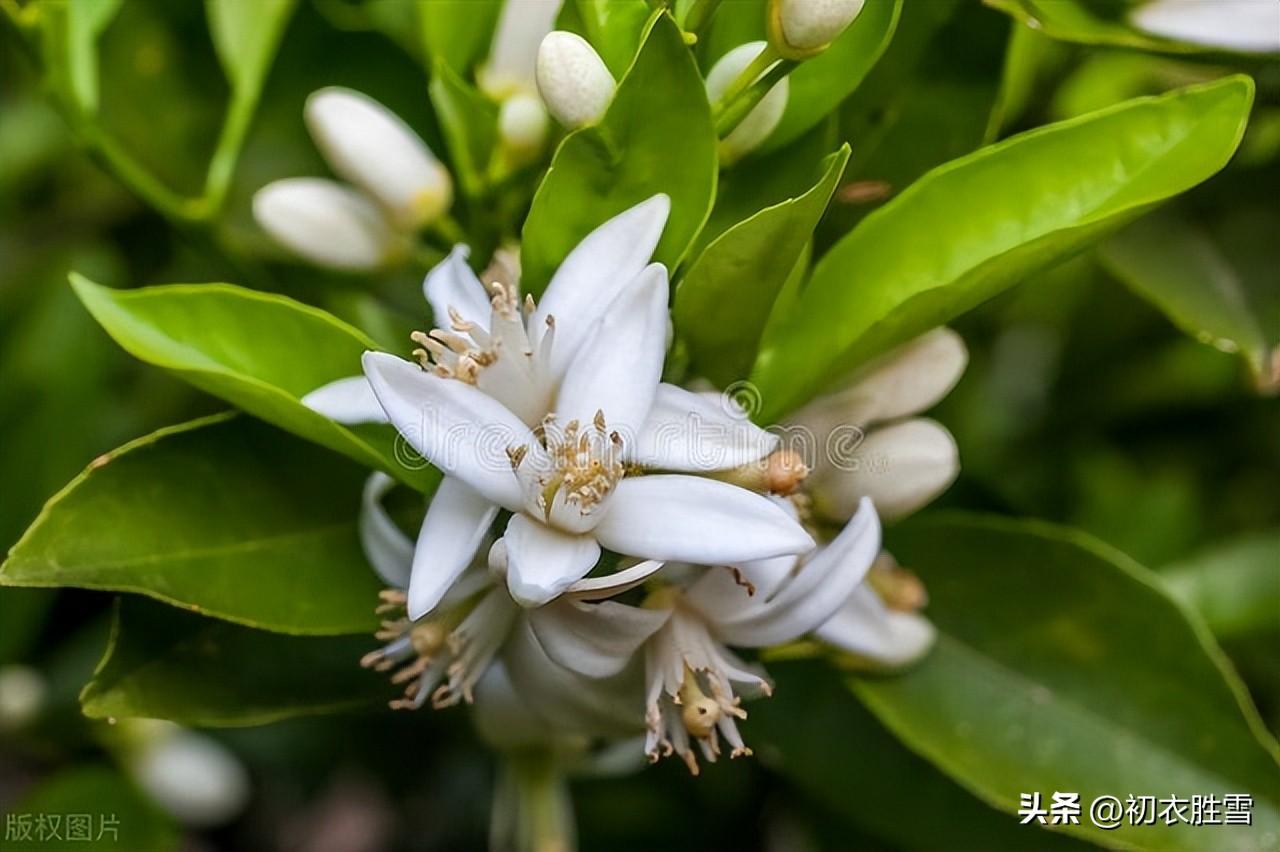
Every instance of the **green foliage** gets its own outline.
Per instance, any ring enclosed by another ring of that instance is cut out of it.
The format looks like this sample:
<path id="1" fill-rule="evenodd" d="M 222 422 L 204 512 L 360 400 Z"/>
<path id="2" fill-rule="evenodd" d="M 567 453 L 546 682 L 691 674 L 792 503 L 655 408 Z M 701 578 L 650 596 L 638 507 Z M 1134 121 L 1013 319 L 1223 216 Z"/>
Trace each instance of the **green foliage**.
<path id="1" fill-rule="evenodd" d="M 671 214 L 653 259 L 673 270 L 705 221 L 714 197 L 717 170 L 716 137 L 701 77 L 676 25 L 665 13 L 655 17 L 633 66 L 621 81 L 611 105 L 599 124 L 575 131 L 563 140 L 535 197 L 523 229 L 522 287 L 537 296 L 545 287 L 559 263 L 579 241 L 602 222 L 660 191 L 671 197 Z"/>
<path id="2" fill-rule="evenodd" d="M 1161 575 L 1170 593 L 1200 613 L 1217 637 L 1224 640 L 1253 635 L 1280 632 L 1280 533 L 1273 531 L 1249 535 L 1216 546 L 1163 568 Z"/>
<path id="3" fill-rule="evenodd" d="M 78 108 L 89 114 L 97 111 L 99 99 L 98 60 L 97 39 L 119 11 L 123 0 L 103 0 L 89 3 L 46 3 L 40 7 L 43 32 L 43 48 L 46 54 L 51 82 Z"/>
<path id="4" fill-rule="evenodd" d="M 271 633 L 209 619 L 143 601 L 125 599 L 117 608 L 110 644 L 92 680 L 80 695 L 84 713 L 91 718 L 160 718 L 194 726 L 229 727 L 260 725 L 292 717 L 370 708 L 391 691 L 383 678 L 359 667 L 358 659 L 370 649 L 371 640 L 354 637 L 303 638 Z"/>
<path id="5" fill-rule="evenodd" d="M 889 348 L 967 311 L 1034 271 L 1066 257 L 1121 226 L 1159 202 L 1200 182 L 1221 169 L 1239 144 L 1254 89 L 1249 78 L 1235 77 L 1156 98 L 1138 99 L 1107 110 L 1023 134 L 938 168 L 865 220 L 818 262 L 811 279 L 788 318 L 765 340 L 752 375 L 764 399 L 763 418 L 771 419 L 806 401 L 834 379 Z"/>
<path id="6" fill-rule="evenodd" d="M 1254 798 L 1253 827 L 1216 826 L 1211 833 L 1162 824 L 1098 829 L 1085 820 L 1062 829 L 1106 844 L 1125 843 L 1137 848 L 1199 852 L 1266 848 L 1265 838 L 1280 830 L 1280 778 L 1275 741 L 1265 732 L 1243 688 L 1201 622 L 1167 596 L 1153 574 L 1086 536 L 1035 522 L 953 515 L 910 521 L 892 535 L 888 545 L 902 563 L 918 571 L 930 589 L 929 615 L 941 633 L 933 653 L 902 677 L 856 678 L 852 688 L 873 712 L 907 744 L 993 806 L 1015 812 L 1022 792 L 1078 792 L 1086 806 L 1099 795 L 1195 795 L 1249 792 Z"/>
<path id="7" fill-rule="evenodd" d="M 45 852 L 53 848 L 85 850 L 89 852 L 172 852 L 180 848 L 180 836 L 172 821 L 116 770 L 104 766 L 89 765 L 56 774 L 35 788 L 9 811 L 11 816 L 28 815 L 34 821 L 38 815 L 52 815 L 60 820 L 56 840 L 33 836 L 31 840 L 12 840 L 7 836 L 2 848 L 7 852 Z M 89 816 L 90 839 L 67 840 L 67 815 Z"/>
<path id="8" fill-rule="evenodd" d="M 557 22 L 557 29 L 572 31 L 586 39 L 597 51 L 615 79 L 621 79 L 633 61 L 652 11 L 650 5 L 643 0 L 567 0 L 561 8 Z"/>
<path id="9" fill-rule="evenodd" d="M 286 298 L 222 284 L 174 285 L 131 291 L 114 291 L 77 276 L 72 283 L 84 304 L 110 335 L 135 357 L 168 370 L 192 384 L 282 428 L 383 471 L 422 491 L 433 485 L 433 473 L 423 465 L 405 465 L 397 456 L 395 432 L 388 426 L 342 426 L 302 405 L 302 396 L 330 382 L 359 374 L 361 354 L 379 348 L 361 333 L 324 312 Z"/>
<path id="10" fill-rule="evenodd" d="M 357 466 L 247 418 L 221 415 L 155 432 L 95 461 L 88 470 L 52 499 L 0 569 L 0 583 L 19 586 L 63 586 L 140 593 L 194 611 L 264 629 L 314 635 L 371 632 L 377 624 L 372 612 L 380 587 L 359 546 L 356 525 L 364 472 Z"/>
<path id="11" fill-rule="evenodd" d="M 444 60 L 437 60 L 429 87 L 429 94 L 442 128 L 455 172 L 465 194 L 473 199 L 480 196 L 485 189 L 488 170 L 497 139 L 497 107 L 463 79 Z"/>
<path id="12" fill-rule="evenodd" d="M 489 43 L 502 6 L 502 0 L 421 0 L 417 3 L 423 48 L 428 59 L 442 62 L 458 75 L 463 75 L 487 55 Z"/>

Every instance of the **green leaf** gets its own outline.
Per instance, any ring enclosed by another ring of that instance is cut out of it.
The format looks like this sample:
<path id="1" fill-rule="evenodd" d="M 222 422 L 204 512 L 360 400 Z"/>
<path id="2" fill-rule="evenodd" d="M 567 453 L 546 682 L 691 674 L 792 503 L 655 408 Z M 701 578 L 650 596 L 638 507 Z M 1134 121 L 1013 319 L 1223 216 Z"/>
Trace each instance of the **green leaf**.
<path id="1" fill-rule="evenodd" d="M 360 374 L 362 352 L 379 348 L 368 337 L 324 312 L 284 297 L 223 284 L 167 285 L 134 290 L 111 290 L 73 273 L 72 286 L 90 313 L 122 347 L 139 359 L 168 370 L 198 388 L 226 400 L 256 416 L 371 467 L 376 467 L 423 492 L 432 487 L 434 474 L 424 466 L 399 461 L 395 431 L 383 425 L 342 426 L 307 408 L 300 401 L 305 394 L 338 379 Z"/>
<path id="2" fill-rule="evenodd" d="M 794 785 L 853 824 L 892 844 L 892 848 L 917 852 L 1012 852 L 1033 849 L 1042 852 L 1090 849 L 1094 847 L 1062 835 L 1019 825 L 1017 818 L 988 807 L 897 741 L 889 731 L 853 697 L 830 667 L 815 661 L 768 664 L 769 672 L 775 682 L 774 696 L 748 705 L 748 718 L 742 725 L 744 735 L 764 765 L 784 775 Z M 939 817 L 920 819 L 921 813 Z"/>
<path id="3" fill-rule="evenodd" d="M 238 100 L 246 94 L 252 93 L 254 102 L 265 79 L 283 32 L 295 5 L 295 0 L 205 0 L 212 40 L 220 62 Z"/>
<path id="4" fill-rule="evenodd" d="M 99 96 L 98 58 L 97 39 L 121 8 L 123 0 L 99 0 L 95 2 L 42 3 L 40 7 L 40 18 L 42 29 L 43 58 L 53 86 L 85 113 L 91 115 L 97 111 Z"/>
<path id="5" fill-rule="evenodd" d="M 1196 185 L 1223 167 L 1239 143 L 1252 99 L 1253 85 L 1248 77 L 1237 76 L 1158 97 L 1138 99 L 1095 113 L 1016 136 L 935 169 L 864 220 L 820 259 L 789 320 L 765 341 L 752 374 L 764 400 L 763 418 L 777 418 L 874 356 L 972 308 L 1031 273 L 1063 259 L 1132 220 L 1158 202 Z"/>
<path id="6" fill-rule="evenodd" d="M 126 778 L 113 768 L 89 765 L 60 771 L 37 786 L 7 814 L 4 852 L 48 852 L 73 849 L 88 852 L 169 852 L 180 848 L 180 837 L 176 826 Z M 34 827 L 42 816 L 45 821 L 43 837 Z M 28 821 L 33 828 L 29 835 L 17 825 Z M 53 819 L 57 820 L 56 835 L 51 834 Z M 81 833 L 87 824 L 88 835 Z M 74 828 L 69 817 L 74 817 Z"/>
<path id="7" fill-rule="evenodd" d="M 633 61 L 652 10 L 646 0 L 567 0 L 561 9 L 557 22 L 557 28 L 574 32 L 582 36 L 593 46 L 615 78 L 621 78 Z"/>
<path id="8" fill-rule="evenodd" d="M 477 198 L 484 190 L 487 173 L 497 139 L 498 110 L 494 104 L 476 89 L 468 84 L 442 60 L 437 59 L 429 87 L 429 94 L 446 141 L 454 168 L 466 195 L 471 198 Z"/>
<path id="9" fill-rule="evenodd" d="M 1121 554 L 1080 533 L 1043 523 L 947 514 L 913 521 L 895 529 L 888 546 L 903 564 L 919 572 L 929 589 L 929 615 L 940 631 L 937 646 L 917 667 L 899 676 L 856 678 L 851 685 L 873 713 L 908 745 L 991 805 L 1013 813 L 1022 793 L 1040 792 L 1046 803 L 1055 791 L 1079 793 L 1084 811 L 1079 825 L 1061 826 L 1062 830 L 1111 846 L 1189 852 L 1271 849 L 1280 833 L 1280 774 L 1277 770 L 1277 746 L 1264 729 L 1243 688 L 1202 622 L 1164 593 L 1158 578 Z M 1086 816 L 1096 796 L 1189 796 L 1243 792 L 1253 796 L 1253 826 L 1121 825 L 1111 832 L 1095 827 Z"/>
<path id="10" fill-rule="evenodd" d="M 1139 4 L 1130 0 L 1110 0 L 1106 2 L 1091 2 L 1087 0 L 983 0 L 988 6 L 1008 14 L 1016 20 L 1054 39 L 1090 45 L 1101 45 L 1177 54 L 1228 53 L 1228 49 L 1177 41 L 1148 33 L 1130 24 L 1125 16 Z"/>
<path id="11" fill-rule="evenodd" d="M 369 708 L 387 697 L 390 688 L 382 677 L 359 667 L 360 657 L 372 647 L 373 640 L 354 637 L 290 637 L 217 621 L 139 600 L 122 599 L 118 608 L 107 653 L 80 697 L 84 713 L 91 718 L 158 718 L 193 726 L 226 727 L 261 725 L 288 718 Z"/>
<path id="12" fill-rule="evenodd" d="M 1268 292 L 1274 290 L 1276 269 L 1273 264 L 1238 267 L 1218 246 L 1209 233 L 1175 210 L 1162 210 L 1140 219 L 1102 245 L 1099 257 L 1120 280 L 1164 312 L 1173 322 L 1200 341 L 1227 352 L 1238 352 L 1246 361 L 1260 388 L 1280 391 L 1280 347 L 1280 340 L 1268 341 L 1259 320 Z"/>
<path id="13" fill-rule="evenodd" d="M 677 292 L 675 316 L 678 331 L 689 346 L 695 366 L 706 376 L 722 385 L 748 374 L 760 336 L 781 288 L 801 256 L 827 206 L 849 158 L 850 149 L 847 143 L 820 163 L 818 180 L 804 193 L 768 207 L 732 227 L 713 241 L 691 265 Z"/>
<path id="14" fill-rule="evenodd" d="M 522 285 L 537 296 L 562 260 L 579 241 L 606 220 L 661 191 L 671 197 L 672 211 L 653 259 L 673 270 L 705 221 L 714 196 L 717 170 L 716 137 L 702 79 L 674 21 L 664 13 L 656 16 L 633 67 L 622 80 L 609 109 L 599 123 L 566 136 L 536 194 L 523 230 Z"/>
<path id="15" fill-rule="evenodd" d="M 788 76 L 790 91 L 786 109 L 778 126 L 761 149 L 762 153 L 773 151 L 796 139 L 832 112 L 859 86 L 888 46 L 893 36 L 903 5 L 902 0 L 867 2 L 858 17 L 826 50 L 813 59 L 804 62 Z"/>
<path id="16" fill-rule="evenodd" d="M 219 415 L 155 432 L 100 458 L 49 502 L 0 569 L 0 582 L 8 585 L 46 587 L 61 586 L 139 593 L 191 610 L 261 628 L 299 634 L 345 634 L 370 632 L 378 623 L 372 612 L 382 585 L 364 560 L 356 527 L 365 473 L 360 467 L 249 418 Z"/>
<path id="17" fill-rule="evenodd" d="M 483 60 L 488 54 L 489 47 L 502 6 L 502 0 L 421 0 L 417 4 L 420 16 L 422 43 L 427 58 L 432 62 L 442 61 L 458 75 L 465 75 L 474 64 Z"/>
<path id="18" fill-rule="evenodd" d="M 1280 630 L 1280 532 L 1273 531 L 1247 536 L 1216 547 L 1161 569 L 1161 576 L 1171 594 L 1199 612 L 1220 640 Z"/>

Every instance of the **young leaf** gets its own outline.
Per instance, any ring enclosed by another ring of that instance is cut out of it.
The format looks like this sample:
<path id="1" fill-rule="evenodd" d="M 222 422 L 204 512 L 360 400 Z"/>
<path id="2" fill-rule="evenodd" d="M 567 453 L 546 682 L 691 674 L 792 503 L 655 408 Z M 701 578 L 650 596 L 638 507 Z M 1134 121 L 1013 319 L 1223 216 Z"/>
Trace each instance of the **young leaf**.
<path id="1" fill-rule="evenodd" d="M 557 22 L 557 28 L 578 33 L 591 43 L 615 78 L 620 78 L 631 65 L 652 11 L 646 0 L 567 0 L 562 7 Z"/>
<path id="2" fill-rule="evenodd" d="M 53 848 L 83 850 L 87 852 L 176 852 L 182 845 L 179 833 L 171 818 L 165 814 L 116 769 L 100 765 L 82 765 L 58 772 L 36 786 L 9 810 L 10 823 L 3 848 L 6 852 L 48 852 Z M 38 838 L 34 833 L 28 838 L 23 836 L 11 820 L 27 814 L 33 821 L 42 816 L 46 821 L 46 834 Z M 68 815 L 88 815 L 88 834 L 71 825 Z M 66 844 L 51 838 L 54 816 L 57 820 L 57 838 L 67 838 Z"/>
<path id="3" fill-rule="evenodd" d="M 0 568 L 0 583 L 16 586 L 62 586 L 139 593 L 198 612 L 260 628 L 298 634 L 345 634 L 370 632 L 378 623 L 372 612 L 381 586 L 360 549 L 356 525 L 364 471 L 358 466 L 249 418 L 220 415 L 161 430 L 100 458 L 49 503 Z"/>
<path id="4" fill-rule="evenodd" d="M 1174 210 L 1161 210 L 1140 219 L 1102 245 L 1099 255 L 1112 272 L 1141 296 L 1152 302 L 1180 327 L 1198 339 L 1226 352 L 1238 352 L 1246 361 L 1261 389 L 1280 392 L 1280 338 L 1268 341 L 1260 319 L 1269 293 L 1275 286 L 1275 260 L 1266 265 L 1238 266 L 1223 252 L 1209 234 Z M 1258 210 L 1259 217 L 1272 218 L 1272 227 L 1279 225 L 1267 211 Z M 1264 236 L 1257 247 L 1267 244 Z"/>
<path id="5" fill-rule="evenodd" d="M 395 431 L 382 425 L 346 427 L 301 405 L 302 396 L 330 382 L 359 374 L 361 353 L 378 348 L 370 338 L 326 313 L 287 298 L 223 284 L 169 285 L 126 291 L 110 290 L 73 273 L 72 286 L 91 314 L 122 347 L 141 360 L 165 368 L 202 390 L 226 400 L 256 416 L 371 467 L 378 468 L 423 492 L 432 486 L 432 472 L 422 464 L 398 457 Z"/>
<path id="6" fill-rule="evenodd" d="M 935 169 L 864 220 L 821 259 L 788 320 L 765 340 L 751 376 L 765 400 L 761 416 L 772 420 L 810 398 L 830 382 L 878 354 L 968 310 L 1035 271 L 1064 258 L 1132 220 L 1153 205 L 1208 178 L 1225 164 L 1239 143 L 1252 99 L 1253 85 L 1248 77 L 1237 76 L 1153 98 L 1139 98 L 1109 109 L 1016 136 Z"/>
<path id="7" fill-rule="evenodd" d="M 227 727 L 262 725 L 288 718 L 369 708 L 389 694 L 385 680 L 359 666 L 360 656 L 370 649 L 373 640 L 356 637 L 293 637 L 250 629 L 135 599 L 123 599 L 117 608 L 110 644 L 91 681 L 80 694 L 83 713 L 90 718 L 157 718 L 194 726 Z"/>
<path id="8" fill-rule="evenodd" d="M 590 231 L 613 216 L 659 192 L 670 195 L 672 210 L 654 259 L 674 269 L 706 219 L 714 196 L 717 168 L 716 137 L 702 80 L 675 22 L 665 13 L 656 15 L 633 66 L 620 83 L 612 103 L 600 122 L 566 136 L 535 196 L 523 230 L 522 285 L 535 295 L 541 292 L 564 257 Z"/>
<path id="9" fill-rule="evenodd" d="M 237 99 L 251 94 L 254 101 L 262 86 L 284 29 L 294 8 L 296 0 L 205 0 L 211 35 L 216 52 Z"/>
<path id="10" fill-rule="evenodd" d="M 1241 685 L 1201 621 L 1165 594 L 1157 577 L 1126 557 L 1077 532 L 1041 523 L 988 517 L 949 515 L 914 520 L 896 529 L 888 545 L 902 563 L 919 572 L 929 589 L 929 615 L 940 631 L 937 646 L 916 668 L 895 677 L 853 679 L 852 687 L 873 713 L 908 745 L 989 804 L 1012 813 L 1019 808 L 1020 794 L 1040 792 L 1046 805 L 1055 791 L 1079 793 L 1083 811 L 1079 823 L 1058 826 L 1064 831 L 1108 845 L 1193 852 L 1269 849 L 1280 834 L 1280 780 L 1275 742 L 1265 730 Z M 1241 792 L 1253 796 L 1252 825 L 1120 824 L 1111 831 L 1095 826 L 1088 818 L 1090 804 L 1099 796 L 1189 797 Z"/>
<path id="11" fill-rule="evenodd" d="M 677 292 L 675 315 L 678 331 L 689 346 L 695 364 L 701 374 L 723 385 L 748 374 L 763 328 L 779 292 L 807 245 L 846 165 L 850 151 L 848 144 L 821 161 L 818 180 L 804 193 L 768 207 L 732 227 L 713 241 L 692 264 Z"/>
<path id="12" fill-rule="evenodd" d="M 98 60 L 97 40 L 119 10 L 124 0 L 100 0 L 100 2 L 78 3 L 45 3 L 40 8 L 44 59 L 53 86 L 88 116 L 97 111 L 99 95 Z"/>

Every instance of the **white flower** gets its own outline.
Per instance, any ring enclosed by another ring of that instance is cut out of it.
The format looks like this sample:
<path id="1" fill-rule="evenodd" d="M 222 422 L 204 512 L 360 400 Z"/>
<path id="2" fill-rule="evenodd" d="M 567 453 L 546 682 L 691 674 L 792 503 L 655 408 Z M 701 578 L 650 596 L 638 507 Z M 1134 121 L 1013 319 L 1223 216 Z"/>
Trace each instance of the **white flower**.
<path id="1" fill-rule="evenodd" d="M 863 497 L 871 497 L 883 519 L 905 516 L 939 495 L 957 476 L 959 464 L 955 440 L 938 422 L 910 416 L 933 405 L 950 391 L 962 374 L 968 358 L 962 339 L 949 329 L 939 328 L 893 351 L 870 366 L 844 390 L 815 400 L 790 419 L 792 424 L 804 427 L 813 440 L 813 470 L 805 485 L 819 514 L 838 521 L 849 516 Z"/>
<path id="2" fill-rule="evenodd" d="M 207 736 L 167 722 L 151 721 L 134 721 L 131 727 L 139 740 L 127 759 L 127 767 L 134 781 L 157 803 L 182 823 L 198 828 L 211 827 L 228 822 L 243 810 L 249 799 L 250 783 L 247 771 L 237 758 L 221 744 Z"/>
<path id="3" fill-rule="evenodd" d="M 1139 6 L 1131 12 L 1130 19 L 1134 26 L 1159 36 L 1206 46 L 1248 52 L 1280 52 L 1280 4 L 1269 0 L 1155 0 Z"/>
<path id="4" fill-rule="evenodd" d="M 918 600 L 895 602 L 896 606 L 890 606 L 876 589 L 876 579 L 881 576 L 892 578 L 900 572 L 889 553 L 882 552 L 872 567 L 867 580 L 858 586 L 832 617 L 812 632 L 815 637 L 841 650 L 855 655 L 878 666 L 893 668 L 905 666 L 920 658 L 931 648 L 936 637 L 936 630 L 930 621 L 916 611 L 922 602 Z"/>
<path id="5" fill-rule="evenodd" d="M 314 92 L 308 97 L 304 111 L 306 122 L 317 145 L 335 172 L 364 191 L 381 205 L 396 226 L 405 230 L 413 230 L 433 221 L 447 211 L 452 201 L 452 184 L 449 174 L 426 145 L 405 122 L 381 104 L 366 95 L 346 88 L 329 87 Z"/>
<path id="6" fill-rule="evenodd" d="M 516 93 L 533 94 L 536 90 L 535 73 L 538 51 L 543 39 L 552 31 L 561 4 L 559 0 L 509 0 L 503 3 L 487 61 L 477 70 L 477 81 L 481 90 L 493 100 L 503 102 Z"/>
<path id="7" fill-rule="evenodd" d="M 732 756 L 750 754 L 737 728 L 737 721 L 746 717 L 740 699 L 770 694 L 771 686 L 761 671 L 742 662 L 727 646 L 754 648 L 782 644 L 806 634 L 828 622 L 859 585 L 880 549 L 880 526 L 874 510 L 867 501 L 834 540 L 803 558 L 783 557 L 706 571 L 684 591 L 673 587 L 657 594 L 670 613 L 670 619 L 646 646 L 647 710 L 646 751 L 652 761 L 675 752 L 696 775 L 698 768 L 693 742 L 709 762 L 721 754 L 720 738 L 728 742 Z"/>
<path id="8" fill-rule="evenodd" d="M 785 57 L 799 59 L 807 58 L 820 52 L 844 32 L 862 11 L 866 0 L 770 0 L 768 18 L 771 44 Z"/>
<path id="9" fill-rule="evenodd" d="M 777 126 L 785 111 L 789 93 L 789 80 L 783 77 L 764 97 L 727 137 L 720 142 L 719 152 L 723 162 L 732 163 L 764 142 Z M 713 103 L 720 99 L 728 88 L 758 55 L 767 48 L 767 42 L 757 41 L 741 45 L 726 53 L 712 68 L 706 77 L 706 87 L 709 98 Z"/>
<path id="10" fill-rule="evenodd" d="M 453 328 L 415 336 L 424 347 L 418 365 L 376 352 L 365 355 L 366 373 L 384 410 L 409 443 L 447 475 L 430 506 L 418 539 L 409 597 L 409 614 L 415 619 L 430 611 L 471 560 L 501 506 L 515 513 L 507 528 L 508 581 L 513 596 L 524 605 L 541 605 L 591 570 L 603 546 L 637 558 L 719 564 L 805 551 L 813 542 L 801 527 L 764 497 L 721 482 L 673 473 L 633 476 L 640 468 L 680 472 L 703 472 L 735 467 L 770 453 L 777 439 L 684 390 L 659 383 L 667 323 L 667 279 L 661 265 L 645 265 L 661 233 L 669 203 L 657 196 L 615 217 L 588 236 L 564 261 L 539 304 L 519 303 L 510 287 L 497 286 L 486 323 L 484 290 L 457 253 L 428 276 L 425 290 L 438 316 L 450 316 Z M 303 401 L 347 413 L 367 409 L 367 390 L 356 380 L 314 391 Z"/>
<path id="11" fill-rule="evenodd" d="M 544 38 L 537 54 L 536 73 L 538 89 L 547 108 L 560 124 L 572 129 L 597 122 L 604 114 L 612 100 L 617 85 L 603 61 L 588 42 L 576 34 L 563 31 L 553 31 Z"/>
<path id="12" fill-rule="evenodd" d="M 298 255 L 316 264 L 349 271 L 369 271 L 391 262 L 406 254 L 407 246 L 405 239 L 388 225 L 377 208 L 362 195 L 340 184 L 326 179 L 299 177 L 276 181 L 259 190 L 252 201 L 255 219 L 277 241 Z"/>

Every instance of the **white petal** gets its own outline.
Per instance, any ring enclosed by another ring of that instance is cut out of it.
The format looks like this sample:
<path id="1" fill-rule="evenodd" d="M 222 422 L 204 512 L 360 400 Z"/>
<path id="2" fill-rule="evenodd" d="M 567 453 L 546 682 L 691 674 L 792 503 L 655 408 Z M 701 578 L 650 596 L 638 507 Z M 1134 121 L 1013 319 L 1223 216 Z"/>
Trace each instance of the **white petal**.
<path id="1" fill-rule="evenodd" d="M 626 285 L 647 266 L 664 228 L 670 209 L 669 196 L 659 194 L 622 212 L 588 234 L 568 255 L 557 270 L 538 305 L 532 327 L 542 328 L 548 316 L 554 316 L 556 322 L 555 343 L 551 355 L 554 375 L 560 376 L 573 358 L 579 345 L 590 336 L 600 318 Z"/>
<path id="2" fill-rule="evenodd" d="M 503 538 L 506 546 L 508 587 L 512 597 L 524 607 L 537 607 L 551 601 L 592 569 L 600 555 L 600 547 L 594 538 L 564 533 L 517 513 L 509 523 Z"/>
<path id="3" fill-rule="evenodd" d="M 819 48 L 835 40 L 861 12 L 866 0 L 779 0 L 779 18 L 787 44 L 793 48 L 804 51 Z"/>
<path id="4" fill-rule="evenodd" d="M 832 542 L 816 551 L 770 598 L 750 597 L 739 591 L 735 600 L 724 583 L 721 571 L 708 574 L 686 593 L 689 602 L 703 613 L 717 637 L 728 644 L 746 647 L 761 647 L 788 642 L 815 629 L 831 618 L 861 581 L 880 552 L 880 524 L 873 507 L 865 500 L 858 512 Z"/>
<path id="5" fill-rule="evenodd" d="M 873 430 L 857 448 L 852 458 L 844 460 L 840 465 L 821 469 L 813 473 L 808 486 L 818 512 L 834 520 L 848 517 L 863 497 L 870 497 L 883 519 L 895 519 L 911 513 L 935 498 L 953 482 L 959 471 L 958 449 L 950 433 L 934 420 L 916 418 Z"/>
<path id="6" fill-rule="evenodd" d="M 609 601 L 592 604 L 562 598 L 529 613 L 529 623 L 549 657 L 562 666 L 585 676 L 595 678 L 612 676 L 623 670 L 646 640 L 666 623 L 671 611 L 638 608 Z"/>
<path id="7" fill-rule="evenodd" d="M 409 586 L 408 613 L 411 620 L 417 620 L 435 608 L 457 579 L 471 563 L 497 513 L 499 507 L 475 491 L 461 480 L 453 477 L 445 477 L 433 495 L 421 528 L 413 556 L 412 578 Z"/>
<path id="8" fill-rule="evenodd" d="M 574 583 L 566 591 L 565 595 L 579 601 L 595 601 L 615 596 L 638 586 L 663 567 L 666 563 L 656 560 L 647 560 L 625 569 L 603 576 L 585 578 Z"/>
<path id="9" fill-rule="evenodd" d="M 588 41 L 576 34 L 564 31 L 552 31 L 542 41 L 537 54 L 535 75 L 538 91 L 552 116 L 565 127 L 573 129 L 599 121 L 608 109 L 616 90 L 616 83 L 604 62 Z"/>
<path id="10" fill-rule="evenodd" d="M 577 354 L 564 375 L 556 405 L 557 419 L 563 425 L 575 419 L 584 424 L 591 422 L 597 411 L 602 411 L 608 428 L 623 436 L 623 447 L 635 442 L 648 416 L 660 380 L 665 350 L 668 289 L 666 269 L 658 263 L 645 269 L 616 299 Z"/>
<path id="11" fill-rule="evenodd" d="M 452 200 L 452 184 L 448 173 L 426 145 L 406 123 L 380 103 L 359 92 L 344 88 L 330 87 L 315 92 L 308 97 L 304 113 L 311 134 L 336 173 L 366 191 L 382 205 L 401 228 L 414 229 L 437 218 L 447 210 Z"/>
<path id="12" fill-rule="evenodd" d="M 408 443 L 434 465 L 450 476 L 456 476 L 491 501 L 516 512 L 523 503 L 523 495 L 506 452 L 512 446 L 535 446 L 536 440 L 528 427 L 499 403 L 465 382 L 429 374 L 416 365 L 384 353 L 367 352 L 363 358 L 365 373 L 390 420 Z"/>
<path id="13" fill-rule="evenodd" d="M 362 375 L 334 381 L 308 393 L 300 400 L 303 405 L 337 422 L 345 424 L 372 423 L 387 423 L 388 419 L 366 378 Z"/>
<path id="14" fill-rule="evenodd" d="M 403 238 L 393 232 L 378 209 L 360 194 L 335 182 L 323 179 L 299 177 L 272 182 L 257 192 L 253 200 L 253 214 L 258 223 L 278 242 L 299 256 L 315 264 L 353 272 L 373 271 L 403 253 L 405 249 Z"/>
<path id="15" fill-rule="evenodd" d="M 406 589 L 409 583 L 414 551 L 413 542 L 392 520 L 381 503 L 382 498 L 395 486 L 395 479 L 376 471 L 367 479 L 363 492 L 358 527 L 361 544 L 367 559 L 381 578 L 391 586 L 398 589 Z"/>
<path id="16" fill-rule="evenodd" d="M 532 93 L 536 88 L 535 76 L 536 60 L 541 42 L 552 30 L 561 4 L 560 0 L 509 0 L 503 3 L 487 61 L 477 72 L 477 80 L 481 89 L 492 99 L 502 101 L 522 91 Z"/>
<path id="17" fill-rule="evenodd" d="M 716 480 L 680 475 L 649 475 L 624 478 L 617 486 L 594 533 L 602 545 L 617 552 L 644 558 L 712 565 L 722 565 L 808 551 L 815 545 L 811 537 L 795 519 L 763 496 Z"/>
<path id="18" fill-rule="evenodd" d="M 872 588 L 863 583 L 854 590 L 849 598 L 833 617 L 814 632 L 818 638 L 845 651 L 865 657 L 887 666 L 903 666 L 921 657 L 929 650 L 936 638 L 936 630 L 930 621 L 917 613 L 889 610 Z"/>
<path id="19" fill-rule="evenodd" d="M 1131 13 L 1131 21 L 1136 27 L 1166 38 L 1214 47 L 1250 52 L 1280 52 L 1280 4 L 1269 0 L 1157 0 L 1140 6 Z"/>
<path id="20" fill-rule="evenodd" d="M 487 744 L 497 749 L 510 750 L 544 746 L 555 729 L 538 714 L 530 711 L 527 700 L 517 692 L 503 661 L 496 661 L 488 667 L 475 688 L 475 700 L 472 706 L 472 717 L 478 733 Z"/>
<path id="21" fill-rule="evenodd" d="M 634 447 L 623 447 L 628 460 L 650 468 L 686 472 L 723 470 L 754 462 L 770 454 L 779 444 L 779 438 L 761 429 L 744 417 L 731 400 L 718 394 L 709 395 L 691 392 L 663 382 L 658 387 L 649 415 Z"/>
<path id="22" fill-rule="evenodd" d="M 789 94 L 789 80 L 783 77 L 720 144 L 720 154 L 723 162 L 732 163 L 764 142 L 777 126 L 785 111 Z M 706 86 L 708 97 L 713 104 L 719 100 L 730 85 L 767 46 L 766 41 L 756 41 L 740 45 L 728 52 L 718 60 L 707 75 Z"/>
<path id="23" fill-rule="evenodd" d="M 892 351 L 869 365 L 854 378 L 846 389 L 817 399 L 792 418 L 792 422 L 809 428 L 815 435 L 819 452 L 818 467 L 822 466 L 822 452 L 833 429 L 840 426 L 866 428 L 876 423 L 915 414 L 931 407 L 944 397 L 958 382 L 967 364 L 967 351 L 962 339 L 951 329 L 940 327 Z"/>
<path id="24" fill-rule="evenodd" d="M 490 299 L 483 285 L 468 265 L 469 247 L 457 244 L 446 258 L 429 272 L 424 281 L 424 293 L 433 310 L 435 325 L 440 328 L 450 328 L 450 309 L 455 309 L 464 321 L 474 323 L 486 331 L 489 327 L 492 308 Z"/>

